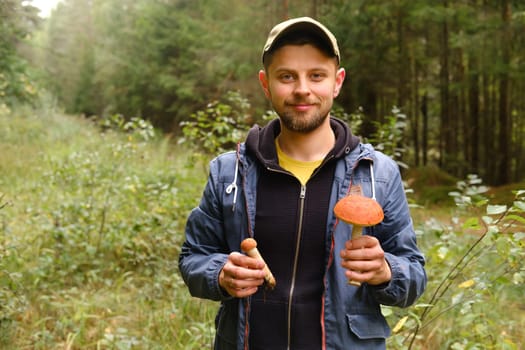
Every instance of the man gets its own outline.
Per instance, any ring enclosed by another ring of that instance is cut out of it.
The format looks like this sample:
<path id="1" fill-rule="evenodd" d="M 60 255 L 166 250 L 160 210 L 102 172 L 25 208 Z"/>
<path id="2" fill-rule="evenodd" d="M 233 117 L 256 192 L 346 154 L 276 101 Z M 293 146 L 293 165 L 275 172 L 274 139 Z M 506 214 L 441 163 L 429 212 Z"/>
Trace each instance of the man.
<path id="1" fill-rule="evenodd" d="M 380 304 L 405 307 L 413 303 L 423 292 L 426 285 L 424 258 L 418 248 L 398 168 L 391 159 L 360 142 L 345 123 L 329 116 L 333 100 L 339 93 L 345 77 L 345 70 L 339 66 L 340 54 L 336 39 L 326 27 L 312 19 L 304 17 L 282 22 L 272 29 L 263 50 L 263 69 L 258 73 L 261 86 L 279 117 L 263 128 L 254 126 L 236 151 L 219 156 L 210 163 L 210 174 L 200 205 L 190 213 L 186 228 L 186 239 L 179 258 L 179 268 L 192 295 L 222 302 L 216 320 L 215 349 L 287 350 L 304 349 L 384 349 L 389 328 L 380 311 Z M 334 204 L 351 191 L 375 198 L 383 208 L 385 216 L 382 223 L 367 230 L 362 237 L 350 241 L 352 226 L 338 221 L 333 212 Z M 260 252 L 278 282 L 274 289 L 264 288 L 264 262 L 240 253 L 240 242 L 247 237 L 255 238 Z M 362 283 L 359 287 L 347 284 L 349 279 Z"/>

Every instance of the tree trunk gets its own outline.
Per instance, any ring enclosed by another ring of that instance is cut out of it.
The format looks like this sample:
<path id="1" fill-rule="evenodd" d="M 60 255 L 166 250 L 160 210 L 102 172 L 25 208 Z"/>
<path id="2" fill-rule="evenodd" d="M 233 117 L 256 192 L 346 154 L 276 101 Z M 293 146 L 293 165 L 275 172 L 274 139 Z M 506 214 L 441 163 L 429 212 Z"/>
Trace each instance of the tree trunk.
<path id="1" fill-rule="evenodd" d="M 440 73 L 440 103 L 441 107 L 440 116 L 440 136 L 439 147 L 440 153 L 439 164 L 440 168 L 448 170 L 449 168 L 448 160 L 450 156 L 449 152 L 451 136 L 450 135 L 450 104 L 449 81 L 449 46 L 448 42 L 449 32 L 447 19 L 445 18 L 442 24 L 441 39 Z M 448 8 L 448 4 L 447 0 L 444 0 L 443 4 L 445 8 Z"/>
<path id="2" fill-rule="evenodd" d="M 466 134 L 461 131 L 467 131 L 469 122 L 468 113 L 468 79 L 464 62 L 464 53 L 463 49 L 458 49 L 458 66 L 459 72 L 457 80 L 461 88 L 458 94 L 459 103 L 458 106 L 459 111 L 457 128 L 455 130 L 455 135 L 457 148 L 457 152 L 461 154 L 460 162 L 462 165 L 462 176 L 469 174 L 470 169 L 466 160 L 466 154 L 465 150 L 466 146 L 465 137 L 463 137 L 458 133 Z"/>
<path id="3" fill-rule="evenodd" d="M 480 147 L 479 142 L 479 131 L 480 111 L 479 98 L 480 100 L 478 63 L 476 54 L 469 54 L 469 58 L 468 62 L 469 68 L 469 116 L 465 134 L 466 138 L 466 144 L 467 160 L 469 164 L 469 171 L 475 173 L 479 174 L 479 151 Z"/>
<path id="4" fill-rule="evenodd" d="M 407 52 L 405 36 L 405 30 L 403 21 L 405 14 L 402 8 L 402 3 L 398 8 L 396 13 L 397 37 L 397 52 L 398 56 L 397 69 L 398 74 L 397 81 L 397 107 L 403 111 L 406 107 L 407 89 L 407 82 L 408 70 L 409 66 L 407 64 Z"/>
<path id="5" fill-rule="evenodd" d="M 312 0 L 311 5 L 311 12 L 310 16 L 315 19 L 316 18 L 318 17 L 318 1 L 316 0 Z"/>
<path id="6" fill-rule="evenodd" d="M 421 150 L 422 154 L 422 165 L 425 166 L 428 164 L 429 144 L 428 146 L 429 130 L 428 99 L 428 89 L 424 86 L 424 92 L 421 101 L 422 128 Z M 430 50 L 430 43 L 432 42 L 430 39 L 430 30 L 426 25 L 425 27 L 424 35 L 425 39 L 424 50 L 426 59 L 432 57 Z M 422 69 L 423 81 L 429 81 L 429 70 L 427 64 L 423 64 Z"/>
<path id="7" fill-rule="evenodd" d="M 412 51 L 410 49 L 411 74 L 412 78 L 412 91 L 411 104 L 412 108 L 410 109 L 412 116 L 412 134 L 414 149 L 414 162 L 416 167 L 420 166 L 421 151 L 420 148 L 420 113 L 419 86 L 419 69 Z"/>
<path id="8" fill-rule="evenodd" d="M 428 95 L 426 91 L 423 96 L 421 104 L 422 124 L 422 163 L 425 167 L 428 163 L 428 118 L 429 120 L 428 111 Z"/>
<path id="9" fill-rule="evenodd" d="M 511 166 L 511 118 L 509 108 L 509 76 L 508 69 L 510 62 L 510 32 L 511 10 L 509 0 L 502 0 L 502 21 L 503 28 L 501 38 L 501 42 L 502 62 L 504 69 L 499 78 L 499 135 L 498 140 L 499 146 L 498 157 L 499 155 L 498 174 L 496 184 L 504 184 L 510 182 Z"/>
<path id="10" fill-rule="evenodd" d="M 361 131 L 362 135 L 366 137 L 370 137 L 375 131 L 374 121 L 378 121 L 378 95 L 375 90 L 375 86 L 372 81 L 366 78 L 362 78 L 358 83 L 358 87 L 357 89 L 359 97 L 358 96 L 358 101 L 362 101 L 362 106 L 364 115 L 366 116 L 361 126 Z"/>
<path id="11" fill-rule="evenodd" d="M 463 138 L 459 136 L 465 121 L 465 106 L 464 89 L 462 88 L 464 80 L 464 76 L 463 53 L 461 48 L 454 48 L 451 53 L 451 83 L 454 88 L 449 89 L 449 101 L 450 105 L 449 110 L 450 114 L 448 120 L 448 136 L 446 146 L 446 153 L 448 158 L 451 163 L 448 169 L 456 176 L 461 178 L 465 177 L 464 156 L 462 144 Z"/>
<path id="12" fill-rule="evenodd" d="M 516 118 L 515 123 L 515 127 L 512 129 L 516 132 L 512 140 L 515 140 L 514 147 L 514 152 L 513 152 L 516 162 L 514 169 L 515 169 L 514 177 L 513 181 L 520 181 L 525 179 L 524 145 L 525 141 L 523 135 L 525 131 L 525 118 Z M 516 85 L 520 86 L 514 90 L 516 91 L 514 98 L 518 101 L 516 110 L 525 111 L 525 103 L 522 97 L 525 92 L 524 86 L 525 84 L 522 82 Z"/>
<path id="13" fill-rule="evenodd" d="M 283 0 L 282 3 L 282 18 L 283 20 L 287 20 L 289 17 L 289 5 L 288 0 Z"/>

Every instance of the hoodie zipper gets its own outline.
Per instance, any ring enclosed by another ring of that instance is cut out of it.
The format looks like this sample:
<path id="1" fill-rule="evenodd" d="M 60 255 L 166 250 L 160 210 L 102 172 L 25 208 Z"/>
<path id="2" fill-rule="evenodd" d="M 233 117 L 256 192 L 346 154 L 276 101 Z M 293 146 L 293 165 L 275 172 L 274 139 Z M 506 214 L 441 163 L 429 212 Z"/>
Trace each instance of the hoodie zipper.
<path id="1" fill-rule="evenodd" d="M 304 210 L 306 194 L 306 185 L 301 185 L 299 197 L 299 218 L 297 230 L 297 235 L 293 266 L 292 274 L 292 278 L 290 287 L 288 299 L 287 322 L 287 350 L 290 350 L 291 348 L 292 309 L 293 300 L 298 264 L 300 248 L 300 244 L 302 236 L 302 230 L 304 215 Z M 324 160 L 322 164 L 315 170 L 309 178 L 313 177 L 326 162 L 334 157 L 332 154 L 331 156 Z M 280 173 L 292 175 L 289 172 L 269 167 L 267 167 L 267 170 Z"/>
<path id="2" fill-rule="evenodd" d="M 295 287 L 296 277 L 298 265 L 298 261 L 300 249 L 300 244 L 302 236 L 302 230 L 304 213 L 304 209 L 306 193 L 306 185 L 301 185 L 299 197 L 299 223 L 297 229 L 297 234 L 295 250 L 293 264 L 292 276 L 288 298 L 287 323 L 287 350 L 291 350 L 291 330 L 292 326 L 291 322 L 292 306 L 293 298 Z M 269 167 L 267 167 L 267 170 L 280 173 L 291 175 L 289 172 Z"/>
<path id="3" fill-rule="evenodd" d="M 300 249 L 300 244 L 302 236 L 302 230 L 304 211 L 304 207 L 306 192 L 306 186 L 301 184 L 301 189 L 299 199 L 300 199 L 299 214 L 299 223 L 297 229 L 297 235 L 295 251 L 291 282 L 288 300 L 287 321 L 287 349 L 290 350 L 291 344 L 291 323 L 292 305 L 295 286 L 295 283 L 298 265 L 298 261 Z"/>

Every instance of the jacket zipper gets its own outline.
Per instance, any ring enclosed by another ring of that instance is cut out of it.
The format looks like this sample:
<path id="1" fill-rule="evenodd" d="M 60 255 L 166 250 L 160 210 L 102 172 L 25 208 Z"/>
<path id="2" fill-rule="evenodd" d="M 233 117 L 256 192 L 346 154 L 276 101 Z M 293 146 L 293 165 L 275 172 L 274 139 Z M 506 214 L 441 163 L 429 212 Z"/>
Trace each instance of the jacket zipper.
<path id="1" fill-rule="evenodd" d="M 291 350 L 291 319 L 293 296 L 295 287 L 295 283 L 298 265 L 298 260 L 300 248 L 300 244 L 302 235 L 302 229 L 304 212 L 304 208 L 306 193 L 306 186 L 301 184 L 300 194 L 299 197 L 300 201 L 299 210 L 299 223 L 297 229 L 297 237 L 295 250 L 291 284 L 290 287 L 288 300 L 287 321 L 287 350 Z M 267 167 L 267 170 L 281 173 L 291 175 L 289 172 Z"/>
<path id="2" fill-rule="evenodd" d="M 291 346 L 291 320 L 293 296 L 295 287 L 296 273 L 297 275 L 298 260 L 300 249 L 300 245 L 302 233 L 302 228 L 304 212 L 304 207 L 306 192 L 306 185 L 301 185 L 300 197 L 299 218 L 299 223 L 297 229 L 297 236 L 296 243 L 294 260 L 292 273 L 292 277 L 289 294 L 288 300 L 287 321 L 287 350 L 290 350 Z"/>
<path id="3" fill-rule="evenodd" d="M 300 244 L 302 236 L 302 229 L 304 213 L 304 208 L 306 193 L 306 185 L 301 184 L 301 188 L 299 197 L 300 201 L 299 212 L 299 223 L 297 229 L 297 236 L 294 259 L 292 274 L 292 278 L 290 288 L 288 300 L 287 321 L 287 350 L 291 350 L 291 327 L 292 329 L 291 320 L 292 308 L 293 296 L 295 287 L 295 283 L 298 265 L 298 261 L 300 249 Z M 313 177 L 326 162 L 334 157 L 333 155 L 328 158 L 323 161 L 323 162 L 314 173 L 310 176 Z M 281 173 L 286 174 L 290 174 L 289 172 L 267 167 L 267 170 Z M 324 334 L 324 322 L 322 322 L 322 331 Z M 322 342 L 324 343 L 324 338 Z"/>

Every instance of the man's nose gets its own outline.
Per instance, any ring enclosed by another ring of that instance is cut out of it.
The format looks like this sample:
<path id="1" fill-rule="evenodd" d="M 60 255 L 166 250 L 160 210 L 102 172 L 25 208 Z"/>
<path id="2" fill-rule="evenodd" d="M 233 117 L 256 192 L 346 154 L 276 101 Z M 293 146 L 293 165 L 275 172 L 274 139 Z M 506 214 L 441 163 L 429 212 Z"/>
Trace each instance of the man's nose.
<path id="1" fill-rule="evenodd" d="M 296 80 L 296 82 L 294 92 L 295 94 L 299 94 L 303 95 L 311 93 L 310 92 L 310 87 L 308 82 L 306 78 L 302 77 L 301 77 Z"/>

